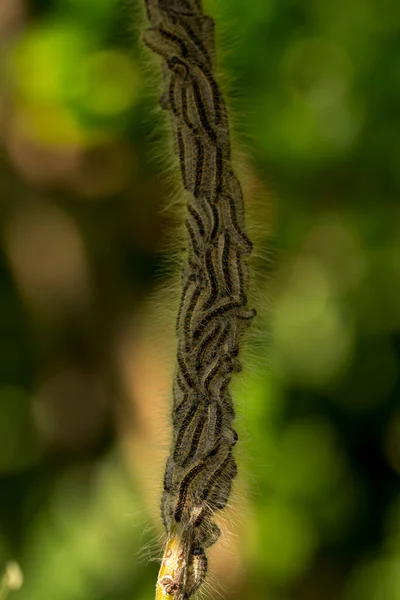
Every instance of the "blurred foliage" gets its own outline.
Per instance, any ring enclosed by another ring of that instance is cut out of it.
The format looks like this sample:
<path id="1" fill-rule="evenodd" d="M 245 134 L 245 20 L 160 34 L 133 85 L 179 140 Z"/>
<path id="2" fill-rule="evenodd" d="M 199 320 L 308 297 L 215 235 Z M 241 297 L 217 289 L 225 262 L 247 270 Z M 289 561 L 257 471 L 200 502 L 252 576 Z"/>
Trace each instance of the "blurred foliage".
<path id="1" fill-rule="evenodd" d="M 18 560 L 24 572 L 24 586 L 13 597 L 37 600 L 142 599 L 153 597 L 161 529 L 157 506 L 167 420 L 170 377 L 153 357 L 159 348 L 172 356 L 173 307 L 156 343 L 151 342 L 152 323 L 159 318 L 171 280 L 178 278 L 175 241 L 166 252 L 159 239 L 175 238 L 180 215 L 174 208 L 174 183 L 164 164 L 170 148 L 164 122 L 156 108 L 158 67 L 141 48 L 139 37 L 144 19 L 140 5 L 129 0 L 3 0 L 0 16 L 0 217 L 2 248 L 0 259 L 0 572 L 9 560 Z M 236 510 L 243 524 L 238 542 L 243 568 L 235 569 L 231 552 L 215 578 L 233 582 L 228 597 L 279 600 L 400 600 L 400 218 L 399 189 L 400 4 L 395 0 L 310 1 L 270 0 L 207 0 L 206 11 L 215 17 L 218 52 L 235 124 L 235 137 L 247 150 L 251 166 L 250 185 L 271 208 L 248 218 L 257 223 L 261 259 L 254 285 L 260 306 L 257 335 L 249 336 L 247 369 L 234 385 L 242 447 L 240 461 L 247 497 Z M 158 286 L 164 298 L 154 305 L 149 301 Z M 258 210 L 249 197 L 249 212 Z M 157 411 L 165 421 L 153 420 Z"/>

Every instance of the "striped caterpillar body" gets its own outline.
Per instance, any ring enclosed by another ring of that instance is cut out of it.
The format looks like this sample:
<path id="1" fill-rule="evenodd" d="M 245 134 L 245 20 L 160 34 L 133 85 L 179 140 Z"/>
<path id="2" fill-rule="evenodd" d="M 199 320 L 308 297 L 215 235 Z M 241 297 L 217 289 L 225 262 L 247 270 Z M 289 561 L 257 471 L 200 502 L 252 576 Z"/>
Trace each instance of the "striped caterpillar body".
<path id="1" fill-rule="evenodd" d="M 232 451 L 238 439 L 232 424 L 235 414 L 229 388 L 232 375 L 242 369 L 238 358 L 241 336 L 256 312 L 247 308 L 246 288 L 247 274 L 246 256 L 252 251 L 252 245 L 244 230 L 244 208 L 241 186 L 232 168 L 229 127 L 225 102 L 215 78 L 214 22 L 202 14 L 201 0 L 145 0 L 150 26 L 143 35 L 146 45 L 162 58 L 165 91 L 159 103 L 170 114 L 174 137 L 174 146 L 179 162 L 183 185 L 188 194 L 186 225 L 187 235 L 187 256 L 182 275 L 182 295 L 176 325 L 177 345 L 177 362 L 173 390 L 173 445 L 166 466 L 161 507 L 164 525 L 169 539 L 178 535 L 180 550 L 177 554 L 175 566 L 166 571 L 167 558 L 171 561 L 172 550 L 167 548 L 158 583 L 161 594 L 173 595 L 176 600 L 187 599 L 198 589 L 206 576 L 207 562 L 204 550 L 216 542 L 221 532 L 213 521 L 214 513 L 224 508 L 229 498 L 232 482 L 237 470 Z"/>

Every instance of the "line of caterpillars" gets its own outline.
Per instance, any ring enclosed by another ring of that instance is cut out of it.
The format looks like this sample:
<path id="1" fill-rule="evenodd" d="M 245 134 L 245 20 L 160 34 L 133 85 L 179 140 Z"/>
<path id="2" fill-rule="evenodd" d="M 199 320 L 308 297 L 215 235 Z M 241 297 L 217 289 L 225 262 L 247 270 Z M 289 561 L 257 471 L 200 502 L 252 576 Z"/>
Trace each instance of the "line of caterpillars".
<path id="1" fill-rule="evenodd" d="M 161 100 L 161 106 L 170 112 L 174 134 L 175 149 L 178 155 L 184 188 L 189 192 L 186 225 L 188 236 L 188 253 L 182 276 L 183 287 L 176 328 L 178 347 L 173 393 L 173 446 L 166 466 L 162 504 L 162 515 L 167 534 L 174 524 L 182 524 L 187 536 L 191 557 L 190 572 L 183 597 L 190 598 L 206 576 L 207 562 L 204 550 L 218 539 L 220 532 L 213 520 L 213 513 L 224 508 L 229 498 L 232 482 L 237 470 L 232 450 L 239 438 L 232 425 L 235 414 L 228 388 L 233 373 L 241 370 L 238 354 L 241 336 L 256 312 L 247 308 L 246 285 L 248 273 L 245 258 L 252 250 L 252 245 L 244 231 L 244 210 L 241 186 L 232 169 L 229 129 L 225 103 L 214 76 L 214 45 L 213 20 L 203 15 L 200 0 L 146 0 L 151 27 L 145 31 L 144 42 L 164 60 L 164 76 L 166 91 Z"/>

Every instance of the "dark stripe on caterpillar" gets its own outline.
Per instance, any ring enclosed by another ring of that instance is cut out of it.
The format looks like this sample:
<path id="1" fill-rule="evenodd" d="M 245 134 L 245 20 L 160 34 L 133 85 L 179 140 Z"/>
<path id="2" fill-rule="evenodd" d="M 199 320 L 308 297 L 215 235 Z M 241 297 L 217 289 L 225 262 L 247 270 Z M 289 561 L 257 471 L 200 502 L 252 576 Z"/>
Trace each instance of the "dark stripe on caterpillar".
<path id="1" fill-rule="evenodd" d="M 176 91 L 175 87 L 177 84 L 177 74 L 172 70 L 170 80 L 170 84 L 168 88 L 168 95 L 169 103 L 168 107 L 176 118 L 179 119 L 180 113 L 178 107 L 176 103 L 175 95 Z M 182 137 L 181 130 L 177 129 L 177 130 Z"/>
<path id="2" fill-rule="evenodd" d="M 223 186 L 223 161 L 222 150 L 218 147 L 216 150 L 216 182 L 215 197 L 215 201 L 217 201 L 222 192 Z"/>
<path id="3" fill-rule="evenodd" d="M 177 318 L 176 325 L 176 329 L 178 332 L 180 325 L 180 321 L 181 321 L 184 304 L 186 300 L 186 298 L 189 288 L 192 284 L 191 280 L 187 279 L 184 284 L 182 291 L 182 295 L 180 301 Z M 190 224 L 187 228 L 189 232 L 189 230 Z"/>
<path id="4" fill-rule="evenodd" d="M 189 394 L 186 390 L 184 393 L 184 398 L 180 404 L 174 407 L 173 412 L 173 426 L 176 427 L 184 411 L 187 407 L 188 400 Z"/>
<path id="5" fill-rule="evenodd" d="M 236 254 L 235 259 L 235 265 L 237 277 L 238 289 L 239 293 L 238 296 L 243 305 L 247 305 L 247 297 L 244 290 L 245 288 L 244 283 L 244 279 L 242 266 L 242 262 L 239 254 Z"/>
<path id="6" fill-rule="evenodd" d="M 194 207 L 193 204 L 189 204 L 188 207 L 189 214 L 190 214 L 196 223 L 199 233 L 200 237 L 204 237 L 205 233 L 204 223 L 203 222 L 200 215 Z"/>
<path id="7" fill-rule="evenodd" d="M 187 455 L 181 464 L 182 468 L 186 468 L 190 463 L 195 455 L 199 445 L 200 438 L 206 423 L 207 418 L 204 413 L 200 418 L 195 429 L 193 433 L 191 444 Z"/>
<path id="8" fill-rule="evenodd" d="M 209 288 L 209 294 L 204 306 L 204 310 L 208 310 L 214 303 L 217 297 L 218 291 L 218 280 L 215 273 L 212 256 L 212 248 L 206 252 L 205 257 L 205 261 L 206 273 L 208 278 Z"/>
<path id="9" fill-rule="evenodd" d="M 219 238 L 218 243 L 220 247 L 219 249 L 220 261 L 221 281 L 225 281 L 225 292 L 227 296 L 233 296 L 232 283 L 230 273 L 230 269 L 231 261 L 230 263 L 231 253 L 231 246 L 229 237 L 226 233 L 222 233 Z"/>
<path id="10" fill-rule="evenodd" d="M 209 352 L 209 348 L 216 339 L 221 329 L 221 325 L 217 323 L 216 324 L 212 324 L 211 329 L 208 333 L 205 334 L 201 343 L 196 350 L 197 350 L 196 368 L 198 372 L 201 368 L 202 363 L 205 358 L 202 354 L 206 354 Z"/>
<path id="11" fill-rule="evenodd" d="M 217 355 L 223 356 L 225 352 L 223 348 L 229 336 L 230 332 L 230 329 L 227 325 L 223 328 L 221 324 L 219 327 L 219 335 L 215 339 L 215 344 L 212 344 L 207 353 L 206 359 L 204 363 L 206 367 L 209 366 Z"/>
<path id="12" fill-rule="evenodd" d="M 174 461 L 180 464 L 179 457 L 180 459 L 180 452 L 183 439 L 186 432 L 194 418 L 196 413 L 199 408 L 199 404 L 193 403 L 184 419 L 181 424 L 180 428 L 176 437 L 173 456 Z"/>
<path id="13" fill-rule="evenodd" d="M 210 241 L 212 242 L 216 237 L 218 232 L 220 219 L 219 221 L 219 214 L 217 205 L 213 204 L 209 205 L 212 211 L 213 215 L 213 224 L 210 235 Z"/>
<path id="14" fill-rule="evenodd" d="M 212 448 L 217 442 L 220 438 L 222 431 L 223 417 L 222 410 L 221 406 L 219 402 L 215 402 L 208 406 L 209 416 L 209 422 L 207 430 L 208 437 L 207 446 Z"/>
<path id="15" fill-rule="evenodd" d="M 254 309 L 250 309 L 248 310 L 244 310 L 238 313 L 237 318 L 244 321 L 249 321 L 253 319 L 257 314 L 257 311 Z"/>
<path id="16" fill-rule="evenodd" d="M 194 386 L 194 382 L 192 378 L 185 362 L 178 348 L 178 354 L 177 359 L 179 367 L 183 377 L 189 388 L 193 388 Z"/>
<path id="17" fill-rule="evenodd" d="M 192 132 L 197 135 L 198 133 L 198 129 L 194 126 L 190 120 L 188 112 L 187 93 L 187 91 L 185 87 L 181 89 L 181 106 L 182 116 L 185 124 L 188 128 Z"/>
<path id="18" fill-rule="evenodd" d="M 228 420 L 232 421 L 235 417 L 235 413 L 230 395 L 226 394 L 221 400 L 221 404 L 223 405 L 223 409 L 226 416 Z M 229 380 L 227 376 L 227 380 L 225 383 L 225 388 L 227 388 L 230 382 L 231 376 L 230 374 L 229 376 Z M 223 393 L 222 389 L 222 386 L 221 386 L 220 391 L 221 397 Z"/>
<path id="19" fill-rule="evenodd" d="M 203 55 L 209 65 L 211 65 L 211 60 L 210 55 L 207 49 L 201 40 L 194 31 L 188 24 L 187 22 L 181 22 L 180 25 L 188 36 L 192 42 L 196 47 Z M 198 10 L 201 11 L 201 9 Z"/>
<path id="20" fill-rule="evenodd" d="M 233 232 L 238 242 L 242 249 L 242 254 L 250 254 L 253 248 L 252 243 L 244 232 L 240 228 L 237 221 L 235 204 L 234 200 L 230 194 L 224 195 L 228 202 L 227 203 L 229 210 L 229 220 L 227 224 L 228 226 L 231 225 Z"/>
<path id="21" fill-rule="evenodd" d="M 196 465 L 185 475 L 181 483 L 179 490 L 179 494 L 178 499 L 176 505 L 174 516 L 176 522 L 179 523 L 181 520 L 183 511 L 185 507 L 185 504 L 190 485 L 191 485 L 196 477 L 206 468 L 206 464 L 204 462 Z"/>
<path id="22" fill-rule="evenodd" d="M 209 311 L 208 313 L 202 320 L 196 329 L 193 334 L 193 339 L 198 339 L 202 331 L 206 325 L 216 317 L 225 315 L 226 314 L 241 306 L 237 300 L 230 301 L 232 300 L 225 301 L 224 303 Z"/>
<path id="23" fill-rule="evenodd" d="M 210 387 L 213 380 L 219 377 L 224 377 L 226 373 L 232 370 L 228 364 L 225 355 L 218 358 L 214 365 L 207 375 L 203 382 L 204 388 L 209 395 L 210 393 Z"/>
<path id="24" fill-rule="evenodd" d="M 180 163 L 181 172 L 183 184 L 184 188 L 187 188 L 186 165 L 186 162 L 185 145 L 183 137 L 181 131 L 177 130 L 178 147 Z"/>
<path id="25" fill-rule="evenodd" d="M 232 440 L 231 445 L 232 447 L 236 445 L 238 441 L 239 437 L 237 431 L 233 429 L 232 430 Z"/>
<path id="26" fill-rule="evenodd" d="M 189 54 L 187 46 L 183 40 L 178 36 L 177 35 L 167 31 L 161 27 L 158 30 L 161 34 L 165 38 L 170 42 L 171 42 L 179 47 L 181 55 L 183 58 L 187 58 Z"/>
<path id="27" fill-rule="evenodd" d="M 191 225 L 189 220 L 187 218 L 186 222 L 186 226 L 191 244 L 192 248 L 192 251 L 196 257 L 200 259 L 201 255 L 200 247 L 196 238 L 196 236 L 194 230 Z M 178 321 L 179 319 L 179 312 L 178 314 Z"/>
<path id="28" fill-rule="evenodd" d="M 208 102 L 210 109 L 213 108 L 214 114 L 215 126 L 219 125 L 221 121 L 221 107 L 222 99 L 218 87 L 214 78 L 208 68 L 204 66 L 196 65 L 194 68 L 194 72 L 196 72 L 198 68 L 201 72 L 200 76 L 209 87 L 211 92 L 212 99 L 211 102 Z"/>
<path id="29" fill-rule="evenodd" d="M 220 485 L 214 485 L 207 498 L 207 503 L 210 509 L 214 511 L 223 509 L 227 504 L 230 494 L 233 480 L 237 473 L 237 466 L 232 456 L 231 461 L 226 465 L 224 471 L 218 474 L 218 477 L 220 481 Z"/>
<path id="30" fill-rule="evenodd" d="M 195 142 L 196 142 L 197 153 L 196 172 L 195 184 L 193 193 L 196 198 L 199 196 L 201 186 L 203 178 L 204 162 L 204 149 L 202 144 L 200 140 L 196 138 Z"/>
<path id="31" fill-rule="evenodd" d="M 179 28 L 183 29 L 184 33 L 195 47 L 203 56 L 206 62 L 206 64 L 211 65 L 211 59 L 208 51 L 200 39 L 190 26 L 186 22 L 172 18 L 171 20 L 173 25 L 177 24 Z M 190 52 L 187 45 L 184 41 L 181 36 L 168 32 L 160 28 L 160 32 L 170 41 L 176 44 L 180 49 L 182 57 L 189 57 L 189 54 L 193 55 L 193 48 Z M 195 55 L 192 59 L 196 60 Z"/>
<path id="32" fill-rule="evenodd" d="M 166 62 L 170 61 L 171 57 L 171 52 L 168 47 L 163 40 L 158 29 L 148 28 L 143 34 L 143 40 L 146 45 L 154 52 L 163 58 Z"/>
<path id="33" fill-rule="evenodd" d="M 174 469 L 173 457 L 169 456 L 167 461 L 164 475 L 163 486 L 164 491 L 168 493 L 171 492 L 172 488 Z"/>
<path id="34" fill-rule="evenodd" d="M 207 112 L 205 108 L 198 84 L 198 83 L 193 76 L 191 79 L 193 93 L 199 119 L 201 125 L 213 144 L 217 144 L 217 137 L 215 132 L 209 122 L 207 116 Z"/>
<path id="35" fill-rule="evenodd" d="M 191 330 L 191 321 L 195 312 L 197 304 L 201 295 L 201 291 L 200 287 L 196 287 L 193 293 L 190 301 L 186 309 L 184 318 L 184 322 L 183 326 L 185 331 L 188 332 Z M 187 340 L 191 340 L 188 337 Z M 187 344 L 186 348 L 189 345 Z"/>
<path id="36" fill-rule="evenodd" d="M 221 476 L 227 468 L 228 466 L 231 467 L 232 463 L 236 466 L 235 462 L 230 450 L 229 450 L 228 454 L 220 465 L 208 478 L 204 485 L 203 490 L 201 494 L 201 499 L 206 500 L 215 485 L 222 485 L 220 480 Z M 236 475 L 236 469 L 233 476 Z"/>

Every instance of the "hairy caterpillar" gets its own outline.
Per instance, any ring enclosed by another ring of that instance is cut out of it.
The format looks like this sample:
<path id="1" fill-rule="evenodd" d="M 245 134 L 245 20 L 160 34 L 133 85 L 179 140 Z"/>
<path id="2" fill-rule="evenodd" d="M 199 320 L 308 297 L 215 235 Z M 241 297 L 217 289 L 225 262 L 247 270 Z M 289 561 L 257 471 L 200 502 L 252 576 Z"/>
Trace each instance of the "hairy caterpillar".
<path id="1" fill-rule="evenodd" d="M 232 169 L 229 127 L 225 103 L 214 76 L 215 64 L 213 20 L 203 15 L 201 0 L 145 0 L 150 26 L 143 35 L 146 45 L 163 59 L 163 73 L 166 90 L 160 101 L 162 108 L 170 112 L 176 154 L 179 160 L 183 185 L 189 196 L 186 221 L 187 237 L 187 257 L 182 274 L 182 295 L 176 324 L 177 360 L 173 389 L 173 441 L 165 472 L 161 508 L 168 540 L 157 584 L 157 599 L 171 594 L 177 600 L 189 599 L 206 578 L 207 560 L 204 550 L 216 542 L 221 532 L 214 521 L 214 514 L 226 506 L 237 469 L 232 450 L 239 439 L 232 425 L 235 414 L 228 388 L 233 374 L 241 369 L 238 354 L 242 334 L 255 314 L 254 310 L 248 309 L 246 296 L 247 268 L 245 259 L 253 247 L 244 230 L 244 210 L 241 186 Z"/>

